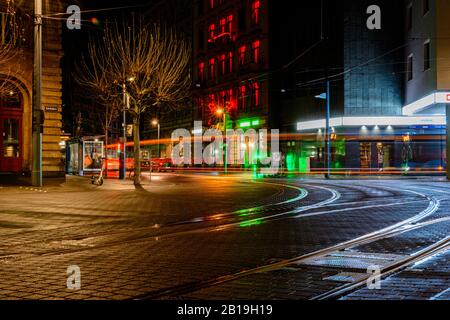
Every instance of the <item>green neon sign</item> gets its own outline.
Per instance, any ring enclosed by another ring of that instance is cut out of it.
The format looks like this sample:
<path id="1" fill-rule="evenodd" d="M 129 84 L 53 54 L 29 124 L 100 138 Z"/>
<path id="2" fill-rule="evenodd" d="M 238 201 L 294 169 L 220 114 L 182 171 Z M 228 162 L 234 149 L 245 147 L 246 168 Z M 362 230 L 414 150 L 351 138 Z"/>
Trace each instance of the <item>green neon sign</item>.
<path id="1" fill-rule="evenodd" d="M 246 128 L 250 127 L 259 126 L 261 123 L 262 122 L 258 119 L 244 119 L 239 122 L 239 127 L 242 128 Z"/>

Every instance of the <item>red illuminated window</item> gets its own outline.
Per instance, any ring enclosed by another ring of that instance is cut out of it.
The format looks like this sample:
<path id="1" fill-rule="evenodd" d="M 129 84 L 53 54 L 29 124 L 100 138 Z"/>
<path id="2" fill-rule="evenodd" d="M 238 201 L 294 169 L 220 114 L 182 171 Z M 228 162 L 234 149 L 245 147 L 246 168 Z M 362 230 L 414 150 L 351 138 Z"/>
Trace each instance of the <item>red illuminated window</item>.
<path id="1" fill-rule="evenodd" d="M 209 71 L 210 79 L 214 79 L 215 77 L 215 59 L 210 59 L 209 64 Z"/>
<path id="2" fill-rule="evenodd" d="M 204 62 L 200 62 L 198 68 L 198 73 L 199 79 L 200 81 L 204 81 L 204 74 L 205 68 L 205 64 Z"/>
<path id="3" fill-rule="evenodd" d="M 215 0 L 209 0 L 209 5 L 210 9 L 213 9 L 215 6 Z"/>
<path id="4" fill-rule="evenodd" d="M 220 21 L 220 29 L 222 34 L 226 32 L 226 28 L 227 22 L 225 18 L 222 18 Z"/>
<path id="5" fill-rule="evenodd" d="M 246 91 L 246 86 L 244 85 L 240 87 L 239 92 L 239 107 L 242 111 L 243 110 L 245 109 Z"/>
<path id="6" fill-rule="evenodd" d="M 228 29 L 227 31 L 230 33 L 234 32 L 233 31 L 233 15 L 230 15 L 227 17 Z"/>
<path id="7" fill-rule="evenodd" d="M 260 42 L 259 40 L 252 42 L 252 58 L 254 63 L 259 63 L 260 61 Z"/>
<path id="8" fill-rule="evenodd" d="M 234 60 L 233 52 L 229 52 L 228 57 L 228 62 L 229 72 L 231 73 L 233 72 L 233 68 Z"/>
<path id="9" fill-rule="evenodd" d="M 223 76 L 225 74 L 227 70 L 226 65 L 226 56 L 227 55 L 223 54 L 219 56 L 219 61 L 220 71 Z"/>
<path id="10" fill-rule="evenodd" d="M 258 83 L 254 83 L 251 85 L 252 91 L 252 106 L 254 107 L 258 107 L 260 104 L 260 86 Z"/>
<path id="11" fill-rule="evenodd" d="M 214 40 L 215 34 L 215 26 L 216 25 L 212 24 L 208 27 L 209 38 L 209 42 L 212 42 Z"/>
<path id="12" fill-rule="evenodd" d="M 260 1 L 258 0 L 256 0 L 252 2 L 252 22 L 254 25 L 259 24 L 260 18 Z"/>
<path id="13" fill-rule="evenodd" d="M 239 65 L 241 65 L 241 66 L 245 64 L 246 60 L 246 46 L 241 46 L 238 51 L 239 51 Z"/>

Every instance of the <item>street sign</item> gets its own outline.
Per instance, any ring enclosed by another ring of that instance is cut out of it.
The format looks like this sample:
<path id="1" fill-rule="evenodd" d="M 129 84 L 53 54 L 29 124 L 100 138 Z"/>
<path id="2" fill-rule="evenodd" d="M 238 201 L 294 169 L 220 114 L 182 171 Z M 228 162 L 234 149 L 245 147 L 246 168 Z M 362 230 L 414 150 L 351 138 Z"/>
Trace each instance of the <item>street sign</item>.
<path id="1" fill-rule="evenodd" d="M 131 124 L 132 125 L 127 125 L 126 132 L 128 137 L 132 137 L 133 135 L 133 125 Z"/>
<path id="2" fill-rule="evenodd" d="M 315 98 L 325 100 L 327 99 L 327 95 L 326 93 L 322 93 L 322 94 L 315 96 Z"/>

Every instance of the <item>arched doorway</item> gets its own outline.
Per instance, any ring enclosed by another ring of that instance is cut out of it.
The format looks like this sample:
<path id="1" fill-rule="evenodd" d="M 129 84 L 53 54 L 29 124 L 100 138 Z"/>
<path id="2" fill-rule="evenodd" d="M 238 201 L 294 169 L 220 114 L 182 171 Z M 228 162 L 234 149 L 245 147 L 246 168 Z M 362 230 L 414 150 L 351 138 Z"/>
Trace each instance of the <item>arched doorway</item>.
<path id="1" fill-rule="evenodd" d="M 22 165 L 23 141 L 22 135 L 23 101 L 23 97 L 19 89 L 11 83 L 3 82 L 0 86 L 0 172 L 9 172 L 16 173 L 21 171 Z"/>

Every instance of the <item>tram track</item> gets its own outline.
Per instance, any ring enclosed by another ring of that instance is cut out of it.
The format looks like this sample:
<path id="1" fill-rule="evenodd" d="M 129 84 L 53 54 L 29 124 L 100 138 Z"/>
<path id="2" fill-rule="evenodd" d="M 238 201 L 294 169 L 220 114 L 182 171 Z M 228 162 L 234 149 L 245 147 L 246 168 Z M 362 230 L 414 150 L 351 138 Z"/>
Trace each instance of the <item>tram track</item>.
<path id="1" fill-rule="evenodd" d="M 429 222 L 417 226 L 418 222 L 432 215 L 439 209 L 440 201 L 433 197 L 411 190 L 403 190 L 420 196 L 429 201 L 428 207 L 416 215 L 393 225 L 371 233 L 322 249 L 299 256 L 235 273 L 210 279 L 204 281 L 188 283 L 173 287 L 155 291 L 135 298 L 138 300 L 145 300 L 169 298 L 175 298 L 229 282 L 257 274 L 269 272 L 285 268 L 291 265 L 298 264 L 307 260 L 317 258 L 336 251 L 340 251 L 349 249 L 353 247 L 373 242 L 382 239 L 391 237 L 398 233 L 406 232 L 408 228 L 411 229 L 417 229 L 429 224 Z M 438 221 L 437 223 L 444 221 Z"/>
<path id="2" fill-rule="evenodd" d="M 305 212 L 326 207 L 347 205 L 345 202 L 336 203 L 342 196 L 340 192 L 335 189 L 333 185 L 317 185 L 310 183 L 301 183 L 304 188 L 288 185 L 298 190 L 299 194 L 294 198 L 274 204 L 245 209 L 228 213 L 228 217 L 236 214 L 245 212 L 252 214 L 264 213 L 264 209 L 276 209 L 279 205 L 281 212 L 270 214 L 266 216 L 213 226 L 203 227 L 191 230 L 184 230 L 177 232 L 171 232 L 164 234 L 148 235 L 146 231 L 155 230 L 154 227 L 141 229 L 139 234 L 127 236 L 119 240 L 109 241 L 90 247 L 48 250 L 31 256 L 43 256 L 65 254 L 119 245 L 125 242 L 128 244 L 153 239 L 161 240 L 166 238 L 212 232 L 216 232 L 235 227 L 245 222 L 249 223 L 260 220 L 269 221 L 293 217 L 304 218 L 317 215 L 332 214 L 339 212 L 363 210 L 384 206 L 398 206 L 408 203 L 429 201 L 428 207 L 417 215 L 388 227 L 342 243 L 294 258 L 273 263 L 236 273 L 198 282 L 193 282 L 152 292 L 136 298 L 137 299 L 160 299 L 168 297 L 177 297 L 255 274 L 273 271 L 336 251 L 342 250 L 392 236 L 401 232 L 405 232 L 410 229 L 426 226 L 417 224 L 421 220 L 431 215 L 439 209 L 440 201 L 433 197 L 428 196 L 422 193 L 410 190 L 403 190 L 403 192 L 412 193 L 422 199 L 394 203 L 378 204 L 342 209 L 325 210 L 320 212 L 309 214 Z M 303 188 L 317 189 L 329 192 L 331 196 L 318 202 L 291 210 L 286 210 L 283 206 L 287 204 L 291 205 L 306 198 L 309 194 L 308 190 Z M 105 233 L 100 236 L 108 236 L 120 233 L 128 234 L 129 230 L 122 230 L 115 233 Z M 273 184 L 285 188 L 288 184 Z M 85 240 L 97 236 L 92 235 L 81 239 Z M 0 260 L 10 256 L 0 256 Z M 162 229 L 166 226 L 160 226 L 155 229 Z M 383 187 L 373 186 L 374 189 Z M 352 201 L 352 205 L 357 203 Z M 384 189 L 393 189 L 388 187 Z"/>
<path id="3" fill-rule="evenodd" d="M 52 244 L 60 242 L 69 241 L 75 243 L 92 242 L 96 239 L 101 239 L 105 237 L 115 236 L 122 234 L 127 235 L 117 240 L 107 241 L 94 245 L 84 245 L 81 247 L 76 246 L 72 248 L 43 250 L 45 251 L 31 256 L 44 256 L 58 254 L 63 254 L 84 251 L 99 248 L 104 248 L 116 245 L 120 245 L 124 242 L 130 243 L 142 241 L 149 239 L 161 240 L 175 237 L 207 233 L 219 232 L 246 224 L 251 224 L 255 222 L 268 221 L 278 221 L 287 217 L 291 218 L 296 214 L 332 205 L 341 198 L 341 194 L 336 190 L 327 187 L 307 184 L 302 184 L 306 187 L 315 188 L 329 192 L 331 197 L 313 204 L 282 212 L 260 217 L 249 219 L 243 219 L 236 222 L 227 223 L 187 230 L 175 231 L 164 233 L 158 233 L 148 234 L 149 231 L 162 230 L 167 227 L 176 226 L 169 224 L 161 226 L 157 225 L 133 230 L 134 235 L 128 235 L 131 230 L 120 230 L 113 232 L 97 233 L 84 236 L 73 237 L 73 236 L 57 239 L 52 239 L 45 242 L 40 241 L 33 243 L 42 244 Z M 349 211 L 354 211 L 364 209 L 369 209 L 377 205 L 372 206 L 356 207 L 339 210 L 332 210 L 315 213 L 299 215 L 298 218 L 304 218 L 331 213 L 335 213 L 342 210 Z M 29 254 L 19 254 L 0 255 L 0 260 L 15 258 L 22 256 L 29 257 Z M 309 194 L 305 189 L 293 186 L 289 186 L 303 191 L 296 197 L 299 200 L 303 199 Z M 257 212 L 252 212 L 252 208 L 243 210 L 248 210 L 253 216 Z M 275 205 L 284 205 L 283 201 Z M 270 203 L 267 207 L 274 207 Z M 294 201 L 290 198 L 289 203 Z M 276 184 L 280 186 L 287 186 L 280 184 Z M 242 213 L 242 210 L 235 212 Z M 398 203 L 397 206 L 403 203 Z M 177 225 L 181 224 L 178 221 Z M 388 206 L 389 204 L 383 205 Z"/>
<path id="4" fill-rule="evenodd" d="M 200 226 L 191 230 L 170 230 L 169 227 L 177 226 L 184 221 L 157 226 L 134 229 L 138 233 L 130 234 L 130 229 L 113 232 L 98 233 L 77 237 L 74 241 L 88 241 L 97 237 L 106 237 L 102 239 L 95 239 L 93 246 L 81 247 L 45 249 L 44 252 L 22 256 L 16 255 L 16 259 L 40 256 L 61 255 L 125 244 L 136 243 L 153 239 L 161 240 L 166 238 L 221 231 L 239 226 L 244 222 L 249 223 L 262 220 L 269 222 L 289 218 L 303 218 L 354 211 L 368 212 L 375 208 L 401 206 L 409 204 L 428 202 L 428 207 L 412 217 L 377 231 L 325 248 L 290 259 L 279 261 L 243 271 L 200 281 L 187 283 L 150 292 L 135 299 L 154 299 L 175 298 L 205 289 L 260 273 L 272 272 L 311 259 L 318 258 L 327 254 L 348 249 L 434 224 L 448 222 L 450 218 L 419 222 L 426 218 L 430 218 L 439 209 L 440 200 L 420 192 L 405 189 L 399 192 L 394 188 L 383 186 L 362 186 L 359 192 L 367 194 L 366 201 L 355 201 L 345 202 L 339 201 L 342 197 L 341 191 L 351 186 L 337 186 L 330 184 L 301 183 L 301 187 L 284 183 L 261 182 L 282 188 L 294 189 L 298 192 L 295 197 L 275 203 L 231 212 L 223 214 L 215 221 L 219 224 L 202 226 L 202 222 L 212 222 L 205 217 L 205 219 L 189 222 Z M 320 190 L 322 198 L 325 192 L 329 193 L 328 197 L 317 202 L 301 206 L 301 201 L 308 197 L 313 189 Z M 382 196 L 382 192 L 377 196 L 377 190 L 392 190 L 392 196 Z M 423 256 L 444 248 L 430 246 L 429 251 L 423 252 Z M 329 297 L 324 294 L 324 298 L 332 298 L 331 294 L 344 294 L 336 288 L 336 292 L 328 292 Z M 108 236 L 124 234 L 120 239 L 112 239 Z M 233 219 L 241 215 L 241 219 L 225 223 L 229 219 Z M 358 185 L 351 185 L 354 191 L 358 191 Z M 317 212 L 307 212 L 326 208 L 330 209 Z M 339 288 L 348 292 L 355 288 Z M 409 259 L 403 265 L 397 264 L 398 269 L 404 267 Z M 9 258 L 12 256 L 0 256 L 0 260 Z M 402 200 L 395 202 L 397 196 L 402 196 Z M 48 242 L 56 242 L 65 240 L 53 239 Z M 69 236 L 65 239 L 74 240 L 74 236 Z M 414 198 L 406 196 L 407 193 L 414 195 Z M 165 231 L 160 234 L 154 230 Z M 443 244 L 447 249 L 448 243 Z"/>
<path id="5" fill-rule="evenodd" d="M 394 275 L 413 264 L 446 251 L 450 249 L 450 236 L 443 239 L 411 255 L 394 263 L 391 264 L 380 270 L 379 277 L 384 278 Z M 366 276 L 356 282 L 337 287 L 329 291 L 314 297 L 310 300 L 328 300 L 342 297 L 366 285 L 368 280 L 370 279 L 370 275 Z"/>
<path id="6" fill-rule="evenodd" d="M 172 237 L 191 234 L 216 231 L 222 227 L 227 228 L 245 223 L 251 223 L 255 219 L 244 219 L 248 215 L 254 215 L 270 213 L 277 210 L 284 211 L 286 206 L 295 206 L 295 203 L 305 199 L 310 193 L 304 188 L 293 185 L 268 182 L 255 182 L 253 183 L 275 186 L 281 189 L 293 189 L 299 193 L 294 197 L 283 201 L 250 208 L 242 209 L 227 213 L 222 214 L 205 216 L 186 221 L 179 221 L 160 225 L 158 224 L 146 227 L 132 229 L 133 233 L 137 233 L 139 235 L 126 236 L 117 241 L 108 241 L 102 245 L 89 246 L 86 248 L 79 248 L 60 250 L 50 250 L 40 255 L 56 254 L 57 252 L 66 253 L 87 250 L 85 249 L 101 248 L 111 246 L 122 243 L 124 241 L 131 242 L 143 240 L 150 238 L 158 238 L 158 240 L 164 237 Z M 121 235 L 126 235 L 130 233 L 131 229 L 127 228 L 122 230 L 92 233 L 87 235 L 81 235 L 62 237 L 58 239 L 53 239 L 45 241 L 34 241 L 20 244 L 20 245 L 47 244 L 68 241 L 86 241 L 93 239 Z M 192 230 L 178 231 L 148 235 L 148 232 L 153 232 L 156 230 L 163 230 L 167 228 L 176 227 L 189 224 L 208 223 L 216 222 L 226 219 L 237 219 L 238 217 L 245 217 L 240 220 L 233 223 L 221 224 L 213 226 L 197 228 Z M 29 257 L 29 254 L 22 254 L 18 254 L 0 255 L 0 261 L 3 260 L 21 256 Z M 3 251 L 9 247 L 15 247 L 19 244 L 14 244 L 10 246 L 3 246 Z M 324 202 L 328 203 L 328 200 Z"/>

